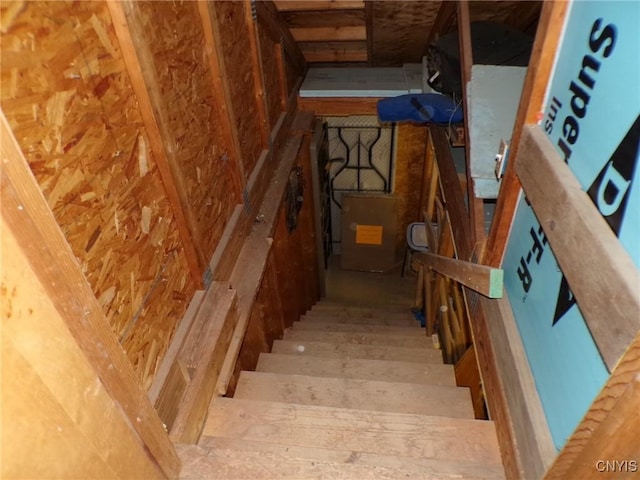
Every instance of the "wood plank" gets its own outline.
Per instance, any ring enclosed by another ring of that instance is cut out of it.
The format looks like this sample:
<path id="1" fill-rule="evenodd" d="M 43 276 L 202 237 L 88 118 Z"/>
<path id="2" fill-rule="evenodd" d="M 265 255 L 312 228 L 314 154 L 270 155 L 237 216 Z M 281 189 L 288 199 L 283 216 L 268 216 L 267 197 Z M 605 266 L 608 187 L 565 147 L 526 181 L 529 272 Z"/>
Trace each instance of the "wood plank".
<path id="1" fill-rule="evenodd" d="M 488 238 L 485 259 L 481 262 L 493 266 L 500 266 L 502 263 L 521 188 L 515 172 L 515 166 L 523 127 L 525 123 L 537 123 L 537 117 L 543 110 L 543 103 L 561 35 L 563 30 L 565 16 L 570 2 L 555 1 L 553 2 L 543 2 L 542 10 L 520 101 L 515 121 L 511 144 L 510 158 L 503 176 L 491 227 Z"/>
<path id="2" fill-rule="evenodd" d="M 284 339 L 288 340 L 301 342 L 308 341 L 365 345 L 377 345 L 396 346 L 410 348 L 415 348 L 430 347 L 430 344 L 424 336 L 404 336 L 375 333 L 330 332 L 323 331 L 289 330 L 284 334 Z"/>
<path id="3" fill-rule="evenodd" d="M 366 41 L 366 27 L 362 26 L 338 26 L 336 27 L 324 27 L 302 28 L 290 28 L 291 34 L 296 42 L 313 42 L 336 41 Z"/>
<path id="4" fill-rule="evenodd" d="M 128 421 L 164 474 L 171 479 L 177 477 L 179 468 L 178 459 L 160 420 L 142 388 L 131 366 L 109 325 L 77 262 L 40 189 L 11 131 L 4 115 L 0 115 L 0 131 L 3 166 L 0 172 L 0 207 L 4 224 L 3 228 L 12 232 L 51 301 L 62 318 L 89 363 L 101 380 L 107 393 L 122 410 Z"/>
<path id="5" fill-rule="evenodd" d="M 288 54 L 295 67 L 303 72 L 306 72 L 306 63 L 303 56 L 286 23 L 280 14 L 278 10 L 272 1 L 255 2 L 255 8 L 258 19 L 268 28 L 272 31 L 278 32 L 283 44 L 285 50 Z"/>
<path id="6" fill-rule="evenodd" d="M 330 477 L 343 479 L 392 480 L 408 476 L 429 480 L 439 480 L 445 478 L 460 478 L 455 467 L 447 466 L 445 462 L 432 460 L 407 462 L 403 459 L 377 455 L 367 455 L 368 464 L 359 461 L 355 465 L 348 453 L 329 450 L 250 442 L 250 448 L 228 439 L 214 439 L 211 443 L 214 447 L 206 447 L 190 445 L 179 445 L 178 449 L 183 466 L 182 476 L 183 480 L 208 480 L 253 479 L 273 480 L 274 478 L 293 480 Z M 464 478 L 501 478 L 500 475 L 491 477 L 494 471 L 478 465 L 464 465 L 461 470 L 472 473 Z M 304 455 L 303 459 L 289 452 L 293 451 Z M 362 454 L 358 452 L 358 460 Z M 378 462 L 385 462 L 381 466 Z"/>
<path id="7" fill-rule="evenodd" d="M 160 93 L 157 79 L 154 73 L 153 61 L 142 37 L 141 27 L 135 23 L 131 8 L 120 2 L 106 2 L 113 21 L 113 27 L 117 35 L 125 64 L 136 96 L 162 181 L 168 196 L 189 264 L 192 277 L 197 286 L 202 286 L 204 269 L 206 262 L 201 234 L 192 210 L 189 208 L 184 181 L 172 155 L 171 135 L 167 132 L 168 120 L 162 116 L 164 111 L 161 107 Z"/>
<path id="8" fill-rule="evenodd" d="M 360 97 L 356 98 L 346 97 L 326 97 L 322 98 L 306 97 L 298 97 L 298 106 L 301 111 L 312 111 L 319 116 L 339 116 L 362 115 L 377 115 L 377 102 L 382 98 L 378 97 Z"/>
<path id="9" fill-rule="evenodd" d="M 409 327 L 402 327 L 381 325 L 351 324 L 344 324 L 328 321 L 321 321 L 315 320 L 312 322 L 304 322 L 298 321 L 293 323 L 293 331 L 308 330 L 318 331 L 337 332 L 368 333 L 374 333 L 390 335 L 411 336 L 420 337 L 424 336 L 424 331 L 416 325 Z"/>
<path id="10" fill-rule="evenodd" d="M 207 436 L 227 437 L 323 448 L 334 448 L 382 454 L 393 453 L 400 456 L 455 460 L 463 458 L 467 461 L 482 463 L 486 465 L 499 465 L 500 461 L 494 428 L 491 422 L 409 414 L 396 414 L 384 412 L 371 412 L 359 410 L 218 398 L 212 404 L 208 421 L 203 434 Z M 459 432 L 465 432 L 464 436 L 460 436 Z"/>
<path id="11" fill-rule="evenodd" d="M 455 370 L 456 382 L 458 386 L 464 386 L 469 388 L 472 400 L 475 418 L 480 419 L 486 419 L 487 415 L 485 408 L 484 394 L 478 365 L 473 343 L 455 364 Z"/>
<path id="12" fill-rule="evenodd" d="M 319 356 L 333 358 L 357 358 L 425 363 L 442 363 L 440 351 L 424 348 L 407 348 L 391 346 L 377 345 L 340 344 L 306 341 L 275 340 L 272 351 L 274 353 Z"/>
<path id="13" fill-rule="evenodd" d="M 245 371 L 241 375 L 233 398 L 241 399 L 359 409 L 377 411 L 440 416 L 452 418 L 474 418 L 469 390 L 465 388 L 434 385 L 418 385 L 403 383 L 356 379 L 335 378 Z"/>
<path id="14" fill-rule="evenodd" d="M 283 12 L 292 11 L 312 11 L 335 10 L 340 10 L 363 9 L 365 5 L 364 0 L 303 0 L 299 1 L 293 0 L 275 0 L 274 2 L 278 10 Z"/>
<path id="15" fill-rule="evenodd" d="M 546 480 L 558 480 L 566 478 L 577 471 L 584 478 L 591 476 L 606 478 L 633 478 L 637 475 L 636 468 L 609 470 L 609 472 L 596 471 L 599 461 L 627 460 L 631 461 L 640 458 L 640 446 L 637 435 L 640 430 L 639 419 L 640 406 L 638 370 L 640 372 L 640 335 L 637 335 L 612 373 L 605 385 L 545 476 Z"/>
<path id="16" fill-rule="evenodd" d="M 235 291 L 229 289 L 227 284 L 223 283 L 213 282 L 206 293 L 215 307 L 214 311 L 206 312 L 207 320 L 199 332 L 195 332 L 202 340 L 195 350 L 199 352 L 198 358 L 194 360 L 192 351 L 180 352 L 183 358 L 191 358 L 195 363 L 191 380 L 186 390 L 170 433 L 171 438 L 174 442 L 191 443 L 196 443 L 199 437 L 207 415 L 208 406 L 215 393 L 215 389 L 238 317 Z"/>
<path id="17" fill-rule="evenodd" d="M 516 162 L 516 172 L 543 228 L 560 266 L 567 279 L 597 346 L 611 372 L 640 328 L 640 299 L 638 292 L 640 273 L 630 257 L 604 219 L 546 135 L 537 125 L 527 125 L 523 130 L 520 153 Z M 611 318 L 615 318 L 615 329 L 611 323 Z"/>
<path id="18" fill-rule="evenodd" d="M 338 42 L 328 41 L 326 42 L 300 42 L 299 45 L 304 56 L 307 62 L 363 62 L 367 60 L 366 42 L 362 41 L 352 41 Z"/>
<path id="19" fill-rule="evenodd" d="M 432 43 L 439 39 L 440 36 L 449 32 L 456 17 L 456 3 L 449 1 L 442 1 L 439 8 L 437 15 L 429 32 L 423 56 L 426 56 L 426 48 Z"/>
<path id="20" fill-rule="evenodd" d="M 404 477 L 427 480 L 436 479 L 440 480 L 466 478 L 494 480 L 504 478 L 504 473 L 500 466 L 493 467 L 461 461 L 451 462 L 422 458 L 399 457 L 390 453 L 384 454 L 374 454 L 366 452 L 359 452 L 355 456 L 352 450 L 331 448 L 331 449 L 308 447 L 284 444 L 274 444 L 255 441 L 216 437 L 208 437 L 201 444 L 204 448 L 208 448 L 213 452 L 230 449 L 243 452 L 260 452 L 264 454 L 283 456 L 289 458 L 304 459 L 313 463 L 320 461 L 380 468 L 383 473 L 387 469 L 391 469 L 396 479 Z M 335 478 L 350 478 L 357 479 L 364 478 L 354 474 L 352 477 L 336 475 Z M 297 478 L 322 478 L 322 475 L 311 475 L 307 476 L 302 475 Z M 179 453 L 181 447 L 177 445 Z"/>
<path id="21" fill-rule="evenodd" d="M 256 371 L 287 374 L 308 375 L 320 377 L 333 377 L 355 379 L 424 384 L 452 386 L 456 385 L 452 365 L 426 363 L 422 364 L 408 362 L 350 358 L 338 359 L 310 356 L 293 356 L 284 354 L 270 353 L 260 355 Z"/>
<path id="22" fill-rule="evenodd" d="M 503 294 L 503 270 L 490 267 L 430 253 L 419 253 L 413 255 L 414 261 L 422 264 L 426 267 L 446 276 L 467 287 L 490 298 L 501 298 Z"/>

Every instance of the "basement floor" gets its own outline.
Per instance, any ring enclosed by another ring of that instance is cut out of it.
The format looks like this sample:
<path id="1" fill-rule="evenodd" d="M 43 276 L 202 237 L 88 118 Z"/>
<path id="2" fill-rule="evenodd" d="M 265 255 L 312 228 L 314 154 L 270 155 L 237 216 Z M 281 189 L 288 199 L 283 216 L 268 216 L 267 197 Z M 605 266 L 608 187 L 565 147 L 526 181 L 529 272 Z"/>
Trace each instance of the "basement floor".
<path id="1" fill-rule="evenodd" d="M 326 273 L 326 287 L 327 295 L 325 299 L 330 302 L 349 303 L 353 305 L 366 305 L 405 306 L 410 309 L 413 305 L 417 280 L 416 276 L 409 271 L 402 278 L 400 265 L 389 272 L 383 273 L 342 270 L 340 265 L 341 259 L 340 255 L 335 255 L 330 258 L 329 267 Z"/>

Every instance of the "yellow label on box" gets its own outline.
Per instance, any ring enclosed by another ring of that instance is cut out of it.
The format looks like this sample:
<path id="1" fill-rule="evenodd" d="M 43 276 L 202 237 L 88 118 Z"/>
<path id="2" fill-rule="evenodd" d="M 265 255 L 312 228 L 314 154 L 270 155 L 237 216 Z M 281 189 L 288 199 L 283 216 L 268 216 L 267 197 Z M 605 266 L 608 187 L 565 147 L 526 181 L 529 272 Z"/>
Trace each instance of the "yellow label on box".
<path id="1" fill-rule="evenodd" d="M 383 226 L 368 225 L 356 225 L 356 244 L 382 245 Z"/>

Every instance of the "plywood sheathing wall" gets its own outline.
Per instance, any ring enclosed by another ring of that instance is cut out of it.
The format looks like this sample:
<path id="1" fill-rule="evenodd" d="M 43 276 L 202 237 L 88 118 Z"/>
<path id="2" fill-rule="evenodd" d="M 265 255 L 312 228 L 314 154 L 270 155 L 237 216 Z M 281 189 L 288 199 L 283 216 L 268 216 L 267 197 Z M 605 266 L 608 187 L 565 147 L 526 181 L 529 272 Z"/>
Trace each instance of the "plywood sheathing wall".
<path id="1" fill-rule="evenodd" d="M 256 113 L 258 109 L 257 102 L 263 101 L 255 96 L 256 85 L 250 58 L 251 46 L 247 29 L 245 15 L 246 2 L 212 2 L 210 8 L 215 13 L 220 39 L 227 84 L 229 88 L 231 107 L 235 117 L 233 126 L 238 133 L 239 147 L 245 174 L 248 178 L 258 162 L 262 149 L 266 147 L 261 138 L 261 130 L 266 127 L 260 124 L 259 117 Z"/>
<path id="2" fill-rule="evenodd" d="M 144 386 L 148 387 L 177 323 L 195 290 L 170 206 L 167 200 L 145 129 L 105 3 L 28 2 L 22 5 L 3 3 L 3 14 L 12 8 L 14 16 L 3 15 L 1 100 L 2 108 L 39 184 L 113 329 Z"/>
<path id="3" fill-rule="evenodd" d="M 207 53 L 197 2 L 133 2 L 130 7 L 129 22 L 138 51 L 146 51 L 150 65 L 146 65 L 145 82 L 153 94 L 152 99 L 168 156 L 174 165 L 175 181 L 183 186 L 185 198 L 184 204 L 196 223 L 191 239 L 207 261 L 211 257 L 236 204 L 240 202 L 240 188 L 235 181 L 236 175 L 231 140 L 225 137 L 221 123 L 227 121 L 220 107 L 225 98 L 216 98 L 211 69 Z"/>

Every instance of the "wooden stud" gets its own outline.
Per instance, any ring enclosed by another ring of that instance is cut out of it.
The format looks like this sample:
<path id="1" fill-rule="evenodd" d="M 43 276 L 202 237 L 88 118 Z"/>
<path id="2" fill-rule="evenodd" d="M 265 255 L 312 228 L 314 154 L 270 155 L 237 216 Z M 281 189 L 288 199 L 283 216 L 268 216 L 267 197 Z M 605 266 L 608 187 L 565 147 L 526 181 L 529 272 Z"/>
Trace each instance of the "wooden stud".
<path id="1" fill-rule="evenodd" d="M 252 11 L 252 4 L 251 0 L 244 0 L 243 4 L 245 17 L 246 27 L 249 39 L 253 78 L 254 78 L 254 95 L 256 103 L 258 120 L 261 127 L 260 132 L 263 146 L 268 145 L 268 138 L 270 131 L 273 126 L 269 124 L 267 117 L 267 110 L 265 92 L 265 84 L 264 73 L 262 67 L 262 59 L 259 44 L 257 18 L 254 22 Z"/>
<path id="2" fill-rule="evenodd" d="M 426 48 L 438 39 L 442 34 L 447 33 L 455 18 L 456 8 L 456 3 L 452 1 L 442 1 L 438 13 L 429 33 L 423 55 L 424 57 L 426 54 Z"/>
<path id="3" fill-rule="evenodd" d="M 181 175 L 170 152 L 176 150 L 164 143 L 172 137 L 165 131 L 169 122 L 162 116 L 163 110 L 160 106 L 158 87 L 149 50 L 144 47 L 144 41 L 140 38 L 134 40 L 133 36 L 136 32 L 132 31 L 128 22 L 134 22 L 130 10 L 125 14 L 125 4 L 121 2 L 107 2 L 124 61 L 135 93 L 138 100 L 142 117 L 151 143 L 151 147 L 173 212 L 194 283 L 198 286 L 202 286 L 206 261 L 204 255 L 202 238 L 194 215 L 188 205 L 186 191 Z"/>
<path id="4" fill-rule="evenodd" d="M 540 112 L 553 66 L 558 45 L 560 41 L 566 13 L 570 3 L 561 1 L 543 2 L 541 15 L 524 84 L 520 102 L 514 125 L 514 131 L 512 137 L 510 157 L 502 180 L 486 248 L 486 255 L 482 263 L 497 267 L 502 263 L 520 192 L 520 184 L 516 176 L 514 167 L 517 157 L 523 127 L 525 123 L 535 123 Z"/>
<path id="5" fill-rule="evenodd" d="M 213 91 L 214 96 L 219 100 L 220 110 L 220 127 L 223 132 L 232 166 L 231 167 L 234 181 L 233 192 L 236 202 L 240 202 L 242 193 L 245 189 L 246 177 L 241 156 L 241 151 L 237 130 L 232 126 L 236 124 L 229 90 L 224 62 L 220 44 L 220 36 L 215 15 L 215 10 L 210 6 L 210 2 L 198 1 L 198 9 L 200 16 L 209 66 L 212 77 Z"/>
<path id="6" fill-rule="evenodd" d="M 458 31 L 460 50 L 462 86 L 463 90 L 463 106 L 465 118 L 465 125 L 471 125 L 469 115 L 469 103 L 467 93 L 467 85 L 471 80 L 471 72 L 473 63 L 469 9 L 468 0 L 462 0 L 457 3 Z M 480 242 L 485 238 L 484 221 L 483 201 L 475 196 L 474 187 L 474 182 L 471 176 L 470 155 L 470 142 L 466 141 L 465 146 L 466 169 L 467 181 L 468 219 L 471 228 L 470 233 L 473 236 L 469 239 L 472 244 Z M 471 257 L 464 257 L 468 259 Z"/>
<path id="7" fill-rule="evenodd" d="M 575 177 L 541 128 L 536 125 L 526 125 L 523 131 L 515 168 L 529 200 L 543 228 L 560 266 L 567 279 L 595 342 L 609 370 L 613 369 L 626 349 L 640 329 L 640 299 L 638 292 L 640 273 L 633 261 Z"/>
<path id="8" fill-rule="evenodd" d="M 3 113 L 0 117 L 2 164 L 0 171 L 0 206 L 3 219 L 19 241 L 22 249 L 49 297 L 62 317 L 78 345 L 97 374 L 113 401 L 119 404 L 131 425 L 162 471 L 170 478 L 178 477 L 179 461 L 160 420 L 136 377 L 131 365 L 117 341 L 69 246 L 48 205 L 22 153 Z"/>

